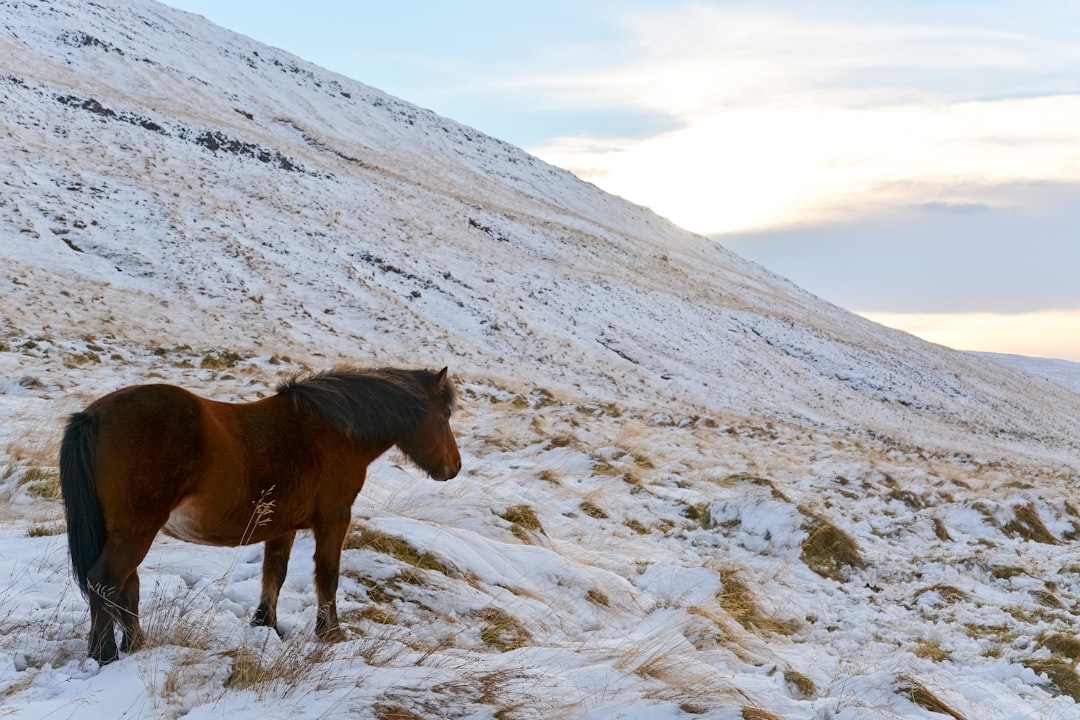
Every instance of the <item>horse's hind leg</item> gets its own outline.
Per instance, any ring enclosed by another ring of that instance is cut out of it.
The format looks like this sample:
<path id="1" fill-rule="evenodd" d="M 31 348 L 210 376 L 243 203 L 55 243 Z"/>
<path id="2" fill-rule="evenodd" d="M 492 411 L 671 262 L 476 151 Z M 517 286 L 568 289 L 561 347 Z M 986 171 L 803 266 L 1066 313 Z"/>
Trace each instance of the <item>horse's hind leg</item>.
<path id="1" fill-rule="evenodd" d="M 88 572 L 87 579 L 91 619 L 91 629 L 89 643 L 89 656 L 103 664 L 120 659 L 114 636 L 115 623 L 119 622 L 123 635 L 122 649 L 126 652 L 138 649 L 144 638 L 139 622 L 139 582 L 136 569 L 148 551 L 154 535 L 143 538 L 124 537 L 120 539 L 110 536 L 101 555 Z"/>
<path id="2" fill-rule="evenodd" d="M 110 607 L 114 600 L 116 593 L 114 588 L 109 588 L 98 583 L 88 582 L 87 595 L 90 608 L 91 626 L 88 644 L 88 656 L 103 665 L 119 659 L 119 652 L 116 645 L 114 634 L 114 617 Z"/>
<path id="3" fill-rule="evenodd" d="M 251 621 L 252 626 L 266 626 L 276 628 L 277 622 L 276 609 L 281 587 L 285 579 L 290 555 L 296 532 L 292 532 L 265 541 L 262 580 L 262 591 L 259 605 Z"/>
<path id="4" fill-rule="evenodd" d="M 145 636 L 140 624 L 139 613 L 139 604 L 140 582 L 138 569 L 132 571 L 120 595 L 122 602 L 118 604 L 117 613 L 123 639 L 120 648 L 124 652 L 133 652 L 139 649 L 145 643 Z"/>

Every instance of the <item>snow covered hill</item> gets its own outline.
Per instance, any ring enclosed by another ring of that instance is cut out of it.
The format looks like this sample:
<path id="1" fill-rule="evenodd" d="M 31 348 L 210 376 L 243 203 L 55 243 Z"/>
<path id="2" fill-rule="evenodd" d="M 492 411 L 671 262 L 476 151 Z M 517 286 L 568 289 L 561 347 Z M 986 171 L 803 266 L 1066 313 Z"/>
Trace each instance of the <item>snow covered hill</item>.
<path id="1" fill-rule="evenodd" d="M 1062 360 L 1043 358 L 1033 358 L 1015 355 L 1010 355 L 991 353 L 982 353 L 983 356 L 1021 371 L 1040 380 L 1055 383 L 1071 391 L 1080 393 L 1080 363 Z"/>
<path id="2" fill-rule="evenodd" d="M 3 710 L 22 718 L 117 709 L 116 716 L 404 717 L 934 717 L 934 711 L 972 718 L 1080 717 L 1073 614 L 1080 594 L 1080 568 L 1070 554 L 1080 523 L 1073 495 L 1080 480 L 1080 393 L 996 358 L 955 352 L 870 323 L 703 239 L 498 140 L 189 15 L 146 0 L 0 1 L 0 354 L 2 577 Z M 331 647 L 311 642 L 310 539 L 299 542 L 281 604 L 285 639 L 245 626 L 258 592 L 259 548 L 210 549 L 161 540 L 145 563 L 143 595 L 152 647 L 101 670 L 84 659 L 87 609 L 68 579 L 60 506 L 55 501 L 55 447 L 64 416 L 102 393 L 128 384 L 166 380 L 223 400 L 254 400 L 295 371 L 338 364 L 450 365 L 462 387 L 463 409 L 456 423 L 466 465 L 460 479 L 437 486 L 393 456 L 373 467 L 345 554 L 341 607 L 351 639 Z"/>

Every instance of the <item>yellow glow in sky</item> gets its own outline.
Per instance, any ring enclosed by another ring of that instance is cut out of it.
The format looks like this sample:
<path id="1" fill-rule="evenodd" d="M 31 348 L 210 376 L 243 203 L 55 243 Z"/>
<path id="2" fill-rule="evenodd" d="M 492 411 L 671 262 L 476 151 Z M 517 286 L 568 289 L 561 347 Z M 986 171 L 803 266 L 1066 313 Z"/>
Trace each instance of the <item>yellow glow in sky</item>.
<path id="1" fill-rule="evenodd" d="M 1027 355 L 1033 357 L 1056 358 L 1080 362 L 1080 349 L 1077 345 L 1077 338 L 1080 327 L 1080 310 L 1058 310 L 1009 315 L 982 313 L 952 314 L 927 314 L 859 313 L 872 321 L 910 333 L 928 341 L 955 349 Z"/>

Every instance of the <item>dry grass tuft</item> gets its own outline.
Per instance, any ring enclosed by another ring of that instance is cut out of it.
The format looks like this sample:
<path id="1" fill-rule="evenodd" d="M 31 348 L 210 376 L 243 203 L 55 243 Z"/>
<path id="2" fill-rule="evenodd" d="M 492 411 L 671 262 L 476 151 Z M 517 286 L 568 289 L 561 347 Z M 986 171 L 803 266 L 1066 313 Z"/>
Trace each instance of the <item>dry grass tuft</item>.
<path id="1" fill-rule="evenodd" d="M 586 598 L 589 602 L 606 607 L 610 607 L 610 601 L 607 595 L 601 591 L 593 588 L 586 593 Z"/>
<path id="2" fill-rule="evenodd" d="M 377 606 L 369 605 L 358 612 L 355 619 L 362 620 L 368 620 L 382 625 L 397 626 L 398 617 L 397 613 Z"/>
<path id="3" fill-rule="evenodd" d="M 806 526 L 807 538 L 803 541 L 801 559 L 811 570 L 824 577 L 843 582 L 846 568 L 862 568 L 866 566 L 856 541 L 825 517 L 803 511 L 809 520 Z"/>
<path id="4" fill-rule="evenodd" d="M 245 358 L 237 353 L 226 350 L 213 350 L 206 353 L 200 361 L 200 367 L 204 369 L 221 370 L 235 367 L 238 363 L 243 361 Z"/>
<path id="5" fill-rule="evenodd" d="M 741 715 L 743 720 L 784 720 L 778 715 L 759 707 L 747 706 L 742 708 Z"/>
<path id="6" fill-rule="evenodd" d="M 1074 661 L 1054 655 L 1048 658 L 1022 660 L 1021 663 L 1037 674 L 1045 674 L 1056 692 L 1070 697 L 1080 704 L 1080 675 L 1077 674 Z"/>
<path id="7" fill-rule="evenodd" d="M 347 538 L 344 546 L 345 550 L 367 549 L 389 555 L 407 564 L 419 569 L 436 571 L 448 576 L 455 575 L 455 569 L 433 554 L 416 549 L 405 540 L 364 525 L 357 525 Z"/>
<path id="8" fill-rule="evenodd" d="M 710 503 L 706 502 L 703 502 L 692 505 L 687 505 L 683 508 L 682 513 L 686 518 L 701 525 L 702 529 L 708 530 L 716 527 L 711 514 Z"/>
<path id="9" fill-rule="evenodd" d="M 1056 655 L 1064 657 L 1076 662 L 1080 662 L 1080 640 L 1072 635 L 1060 633 L 1042 636 L 1038 640 L 1041 646 L 1046 648 Z"/>
<path id="10" fill-rule="evenodd" d="M 487 645 L 502 652 L 506 652 L 520 648 L 528 644 L 532 640 L 532 635 L 518 620 L 500 608 L 490 607 L 474 613 L 485 623 L 480 633 L 481 640 Z"/>
<path id="11" fill-rule="evenodd" d="M 59 470 L 55 467 L 28 467 L 19 479 L 19 485 L 26 488 L 30 494 L 48 500 L 59 500 L 61 496 L 59 477 Z"/>
<path id="12" fill-rule="evenodd" d="M 587 498 L 580 503 L 579 507 L 582 512 L 590 517 L 597 519 L 606 519 L 609 517 L 607 513 L 595 503 Z"/>
<path id="13" fill-rule="evenodd" d="M 19 441 L 9 443 L 6 448 L 8 463 L 0 469 L 0 480 L 14 479 L 18 486 L 26 489 L 30 494 L 49 500 L 59 500 L 61 496 L 57 463 L 62 427 L 58 424 L 54 426 L 31 427 Z"/>
<path id="14" fill-rule="evenodd" d="M 426 720 L 426 718 L 416 714 L 398 705 L 394 705 L 381 703 L 377 703 L 373 708 L 377 720 Z"/>
<path id="15" fill-rule="evenodd" d="M 799 698 L 806 699 L 814 699 L 817 695 L 817 688 L 815 683 L 806 675 L 795 670 L 789 669 L 784 672 L 784 679 L 787 684 Z"/>
<path id="16" fill-rule="evenodd" d="M 914 596 L 917 599 L 923 595 L 929 593 L 936 593 L 944 603 L 951 604 L 966 601 L 969 596 L 962 590 L 954 586 L 943 584 L 935 584 L 935 585 L 919 589 Z"/>
<path id="17" fill-rule="evenodd" d="M 224 688 L 231 690 L 254 690 L 258 693 L 277 688 L 275 694 L 283 690 L 285 695 L 294 690 L 307 686 L 314 677 L 326 674 L 325 663 L 331 659 L 332 646 L 321 642 L 306 643 L 307 647 L 298 647 L 296 642 L 287 642 L 270 652 L 265 648 L 242 647 L 221 654 L 234 660 L 230 672 L 224 683 Z"/>
<path id="18" fill-rule="evenodd" d="M 720 570 L 722 589 L 717 599 L 723 609 L 746 630 L 783 635 L 791 635 L 799 628 L 793 621 L 784 621 L 769 617 L 762 610 L 749 586 L 736 569 Z"/>
<path id="19" fill-rule="evenodd" d="M 942 647 L 938 642 L 923 640 L 918 643 L 912 651 L 916 656 L 924 659 L 928 659 L 934 662 L 942 662 L 947 659 L 951 653 Z"/>
<path id="20" fill-rule="evenodd" d="M 214 648 L 217 641 L 209 599 L 194 591 L 182 591 L 167 597 L 165 588 L 159 586 L 150 602 L 144 604 L 141 620 L 146 633 L 146 649 L 171 645 L 196 651 L 205 652 Z"/>
<path id="21" fill-rule="evenodd" d="M 1033 504 L 1023 505 L 1014 508 L 1014 518 L 1003 526 L 1002 530 L 1008 535 L 1044 544 L 1058 544 L 1059 540 L 1051 533 L 1042 520 Z"/>
<path id="22" fill-rule="evenodd" d="M 35 538 L 42 537 L 48 537 L 60 535 L 66 532 L 66 524 L 62 522 L 53 522 L 49 523 L 36 523 L 29 526 L 26 533 L 27 537 Z"/>
<path id="23" fill-rule="evenodd" d="M 564 448 L 569 447 L 575 447 L 579 444 L 573 433 L 569 432 L 561 432 L 548 439 L 548 449 Z"/>
<path id="24" fill-rule="evenodd" d="M 966 720 L 965 716 L 949 706 L 923 685 L 910 678 L 901 678 L 901 684 L 900 691 L 904 694 L 915 704 L 931 712 L 949 716 L 957 720 Z"/>
<path id="25" fill-rule="evenodd" d="M 531 506 L 524 504 L 521 504 L 508 507 L 504 513 L 499 516 L 510 523 L 514 526 L 514 534 L 519 536 L 518 530 L 522 531 L 537 532 L 541 534 L 546 534 L 544 529 L 535 511 Z"/>
<path id="26" fill-rule="evenodd" d="M 538 479 L 542 480 L 556 486 L 561 484 L 558 474 L 554 470 L 546 469 L 537 474 Z"/>

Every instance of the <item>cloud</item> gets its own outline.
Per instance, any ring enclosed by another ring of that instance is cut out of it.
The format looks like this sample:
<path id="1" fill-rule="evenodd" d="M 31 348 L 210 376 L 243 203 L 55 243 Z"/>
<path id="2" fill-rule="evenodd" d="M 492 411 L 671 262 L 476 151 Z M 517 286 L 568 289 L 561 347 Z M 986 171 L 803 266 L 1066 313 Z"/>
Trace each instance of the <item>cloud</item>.
<path id="1" fill-rule="evenodd" d="M 549 71 L 537 74 L 520 65 L 504 80 L 507 88 L 519 86 L 575 108 L 600 105 L 638 107 L 691 119 L 714 114 L 719 108 L 794 107 L 825 104 L 842 107 L 863 107 L 943 101 L 954 102 L 1075 92 L 1074 71 L 1080 63 L 1080 50 L 1071 36 L 1055 37 L 1052 21 L 1020 31 L 1005 28 L 1024 26 L 1015 15 L 992 22 L 993 13 L 966 13 L 966 23 L 897 21 L 884 13 L 872 18 L 843 3 L 822 3 L 800 9 L 789 3 L 765 2 L 749 5 L 699 2 L 668 6 L 661 11 L 615 13 L 623 34 L 607 44 L 574 48 L 573 53 L 555 51 L 545 58 Z M 925 16 L 932 17 L 931 8 L 921 3 Z"/>
<path id="2" fill-rule="evenodd" d="M 925 212 L 933 213 L 952 214 L 979 214 L 993 211 L 991 206 L 983 202 L 973 202 L 969 203 L 959 202 L 926 202 L 918 205 L 917 208 Z"/>
<path id="3" fill-rule="evenodd" d="M 1080 180 L 1080 95 L 1003 101 L 864 109 L 826 107 L 730 109 L 663 135 L 629 140 L 561 139 L 532 150 L 542 158 L 576 172 L 612 192 L 649 206 L 694 231 L 710 233 L 817 223 L 894 206 L 932 203 L 977 204 L 997 185 L 1037 181 L 1070 182 Z"/>
<path id="4" fill-rule="evenodd" d="M 1075 229 L 1080 223 L 1080 184 L 1033 183 L 1004 185 L 993 188 L 938 187 L 940 195 L 982 194 L 985 203 L 932 202 L 893 208 L 814 226 L 722 236 L 724 246 L 779 273 L 832 302 L 856 310 L 883 313 L 1025 313 L 1080 306 L 1080 285 L 1075 280 L 1075 269 L 1080 266 L 1080 245 L 1075 240 Z"/>
<path id="5" fill-rule="evenodd" d="M 886 24 L 815 18 L 777 11 L 694 4 L 659 14 L 635 16 L 624 20 L 631 52 L 620 51 L 618 62 L 541 75 L 517 76 L 514 82 L 542 95 L 549 106 L 622 107 L 669 117 L 672 130 L 634 139 L 593 134 L 559 138 L 529 149 L 546 160 L 569 169 L 615 193 L 651 207 L 692 230 L 711 233 L 817 223 L 887 207 L 936 203 L 963 206 L 985 202 L 978 189 L 1019 182 L 1080 180 L 1080 95 L 1044 94 L 1075 87 L 1061 81 L 1063 70 L 1080 71 L 1080 52 L 1070 43 L 992 28 Z M 940 194 L 943 186 L 963 187 L 963 194 Z"/>

